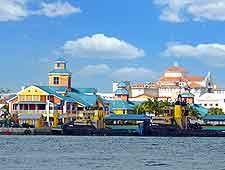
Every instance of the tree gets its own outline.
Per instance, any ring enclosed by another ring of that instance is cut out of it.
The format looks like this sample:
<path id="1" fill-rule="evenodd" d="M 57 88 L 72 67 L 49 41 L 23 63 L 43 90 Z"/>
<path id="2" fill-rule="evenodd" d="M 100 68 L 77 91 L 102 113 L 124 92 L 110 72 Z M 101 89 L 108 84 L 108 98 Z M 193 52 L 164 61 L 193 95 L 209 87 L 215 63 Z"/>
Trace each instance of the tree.
<path id="1" fill-rule="evenodd" d="M 200 118 L 201 116 L 198 110 L 194 108 L 190 107 L 189 109 L 188 116 L 193 117 Z"/>
<path id="2" fill-rule="evenodd" d="M 221 115 L 225 114 L 221 108 L 210 108 L 208 114 L 211 115 Z"/>
<path id="3" fill-rule="evenodd" d="M 168 110 L 172 108 L 170 107 L 174 105 L 172 104 L 167 101 L 150 100 L 149 100 L 145 102 L 136 106 L 135 111 L 137 114 L 144 113 L 152 113 L 158 116 L 161 115 L 163 115 L 165 112 L 165 110 Z"/>

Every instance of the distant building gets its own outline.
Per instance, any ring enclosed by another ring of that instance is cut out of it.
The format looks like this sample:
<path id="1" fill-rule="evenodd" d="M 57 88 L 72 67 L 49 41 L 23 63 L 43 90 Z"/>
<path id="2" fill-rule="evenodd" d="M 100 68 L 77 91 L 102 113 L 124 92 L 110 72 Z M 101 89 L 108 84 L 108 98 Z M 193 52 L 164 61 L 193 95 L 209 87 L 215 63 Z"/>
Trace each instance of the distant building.
<path id="1" fill-rule="evenodd" d="M 193 100 L 195 103 L 207 108 L 216 107 L 222 108 L 225 112 L 225 89 L 219 89 L 216 85 L 214 81 L 210 72 L 203 76 L 197 76 L 189 75 L 186 69 L 178 65 L 167 68 L 164 74 L 160 77 L 158 81 L 149 83 L 143 83 L 133 84 L 129 81 L 125 81 L 126 87 L 128 91 L 129 95 L 129 100 L 132 101 L 142 102 L 150 99 L 165 100 L 174 102 L 178 95 L 179 94 L 192 94 L 194 98 Z M 100 95 L 107 100 L 107 99 L 111 98 L 115 98 L 115 92 L 117 91 L 119 82 L 113 80 L 113 91 L 111 94 L 107 94 L 108 97 L 104 96 L 104 92 Z M 189 103 L 192 100 L 188 99 Z"/>

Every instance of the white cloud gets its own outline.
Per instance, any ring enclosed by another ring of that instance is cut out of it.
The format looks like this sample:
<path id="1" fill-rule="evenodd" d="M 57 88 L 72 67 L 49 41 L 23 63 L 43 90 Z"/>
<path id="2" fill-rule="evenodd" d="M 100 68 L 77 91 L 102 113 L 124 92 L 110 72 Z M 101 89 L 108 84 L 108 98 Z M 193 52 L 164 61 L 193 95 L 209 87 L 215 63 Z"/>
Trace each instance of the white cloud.
<path id="1" fill-rule="evenodd" d="M 158 73 L 146 68 L 142 67 L 129 67 L 113 68 L 108 65 L 104 64 L 98 64 L 96 65 L 89 65 L 82 68 L 81 68 L 77 74 L 77 75 L 90 77 L 91 76 L 99 76 L 99 75 L 103 76 L 108 79 L 113 80 L 121 80 L 140 81 L 145 81 L 155 79 L 158 75 Z"/>
<path id="2" fill-rule="evenodd" d="M 111 70 L 111 69 L 108 65 L 104 64 L 98 64 L 96 65 L 88 65 L 82 68 L 78 73 L 78 74 L 82 76 L 86 76 L 101 75 L 108 74 Z"/>
<path id="3" fill-rule="evenodd" d="M 44 15 L 49 17 L 53 17 L 69 15 L 75 13 L 80 13 L 81 11 L 82 10 L 78 7 L 75 7 L 70 4 L 71 3 L 58 1 L 53 3 L 48 3 L 42 2 L 41 5 L 41 9 L 39 11 L 35 12 L 35 14 L 40 15 Z"/>
<path id="4" fill-rule="evenodd" d="M 156 78 L 157 77 L 157 73 L 149 69 L 141 67 L 135 68 L 137 67 L 124 67 L 114 71 L 111 76 L 113 77 L 111 78 L 122 80 L 140 81 L 147 80 L 151 80 Z"/>
<path id="5" fill-rule="evenodd" d="M 22 19 L 27 16 L 28 16 L 28 12 L 25 1 L 21 0 L 0 0 L 0 22 L 3 21 L 17 21 Z"/>
<path id="6" fill-rule="evenodd" d="M 68 41 L 64 44 L 63 49 L 64 53 L 68 55 L 76 57 L 93 58 L 97 58 L 112 59 L 116 58 L 131 59 L 135 59 L 141 57 L 143 57 L 145 54 L 143 49 L 139 49 L 136 47 L 122 40 L 120 40 L 114 37 L 108 37 L 103 34 L 96 34 L 90 37 L 88 36 L 81 38 L 77 39 L 73 41 Z"/>
<path id="7" fill-rule="evenodd" d="M 215 44 L 200 44 L 195 46 L 188 44 L 170 44 L 168 45 L 166 50 L 162 53 L 162 55 L 170 57 L 180 57 L 193 58 L 198 59 L 210 65 L 217 66 L 225 66 L 225 44 L 219 44 L 213 43 Z"/>
<path id="8" fill-rule="evenodd" d="M 22 20 L 27 17 L 29 16 L 36 15 L 40 15 L 50 17 L 62 16 L 81 12 L 81 8 L 73 6 L 70 3 L 66 2 L 58 1 L 51 3 L 46 3 L 42 1 L 18 0 L 0 0 L 0 22 L 13 21 L 17 21 Z M 32 1 L 32 5 L 33 9 L 30 9 L 30 4 Z M 41 6 L 39 8 L 38 6 L 40 2 Z"/>
<path id="9" fill-rule="evenodd" d="M 221 21 L 225 21 L 225 0 L 154 0 L 154 4 L 162 8 L 160 19 L 170 22 L 183 22 L 188 20 L 201 21 L 208 20 Z"/>

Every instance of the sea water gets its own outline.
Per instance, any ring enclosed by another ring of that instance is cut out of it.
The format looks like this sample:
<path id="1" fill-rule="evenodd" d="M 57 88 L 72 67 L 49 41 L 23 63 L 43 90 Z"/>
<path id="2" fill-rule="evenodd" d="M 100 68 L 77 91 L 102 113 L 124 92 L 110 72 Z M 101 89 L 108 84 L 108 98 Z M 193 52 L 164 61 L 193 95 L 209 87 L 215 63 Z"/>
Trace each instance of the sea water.
<path id="1" fill-rule="evenodd" d="M 50 136 L 0 136 L 0 170 L 82 170 L 146 170 L 218 170 L 225 170 L 225 138 L 191 138 L 147 137 L 92 137 Z"/>

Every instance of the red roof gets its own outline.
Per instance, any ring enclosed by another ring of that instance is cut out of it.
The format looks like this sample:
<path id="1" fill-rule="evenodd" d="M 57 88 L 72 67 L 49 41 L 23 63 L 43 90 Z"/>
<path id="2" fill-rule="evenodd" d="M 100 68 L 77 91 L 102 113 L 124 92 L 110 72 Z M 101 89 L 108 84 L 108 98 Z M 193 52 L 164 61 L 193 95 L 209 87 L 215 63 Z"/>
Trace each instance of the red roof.
<path id="1" fill-rule="evenodd" d="M 168 77 L 162 76 L 160 79 L 160 81 L 186 81 L 186 79 L 182 77 Z"/>
<path id="2" fill-rule="evenodd" d="M 187 79 L 185 80 L 192 81 L 202 81 L 206 78 L 202 76 L 187 76 L 183 78 Z"/>
<path id="3" fill-rule="evenodd" d="M 166 72 L 173 72 L 184 73 L 188 71 L 184 68 L 179 66 L 173 66 L 168 68 L 167 68 Z"/>
<path id="4" fill-rule="evenodd" d="M 194 88 L 200 88 L 201 86 L 202 85 L 192 82 L 189 86 L 189 87 Z"/>

